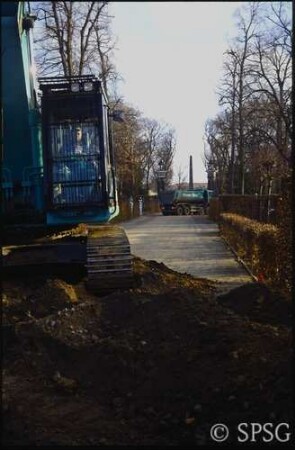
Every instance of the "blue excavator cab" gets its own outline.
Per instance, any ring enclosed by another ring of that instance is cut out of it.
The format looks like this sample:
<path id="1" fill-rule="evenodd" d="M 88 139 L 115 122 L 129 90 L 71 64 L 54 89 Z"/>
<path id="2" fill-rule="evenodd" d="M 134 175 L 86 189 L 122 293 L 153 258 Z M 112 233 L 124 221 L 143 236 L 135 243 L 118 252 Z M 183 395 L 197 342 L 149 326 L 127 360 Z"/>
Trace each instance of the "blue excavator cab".
<path id="1" fill-rule="evenodd" d="M 44 186 L 47 224 L 60 224 L 85 222 L 90 223 L 106 223 L 119 213 L 111 133 L 111 126 L 109 118 L 107 102 L 100 82 L 96 77 L 89 75 L 83 76 L 39 78 L 39 85 L 42 95 L 41 107 L 42 111 L 42 127 L 44 171 Z"/>

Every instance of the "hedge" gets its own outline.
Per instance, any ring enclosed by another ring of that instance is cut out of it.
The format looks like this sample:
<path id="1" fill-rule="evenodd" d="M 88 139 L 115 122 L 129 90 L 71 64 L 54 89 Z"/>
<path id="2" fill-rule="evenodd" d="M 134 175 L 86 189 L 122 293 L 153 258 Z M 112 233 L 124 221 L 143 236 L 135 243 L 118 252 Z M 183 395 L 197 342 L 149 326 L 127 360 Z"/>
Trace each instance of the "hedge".
<path id="1" fill-rule="evenodd" d="M 285 279 L 281 277 L 282 269 L 282 263 L 280 243 L 280 232 L 278 227 L 270 224 L 264 224 L 237 214 L 231 213 L 220 213 L 220 229 L 221 233 L 228 242 L 235 250 L 240 257 L 247 263 L 254 275 L 260 279 L 268 281 L 274 285 L 285 287 Z"/>

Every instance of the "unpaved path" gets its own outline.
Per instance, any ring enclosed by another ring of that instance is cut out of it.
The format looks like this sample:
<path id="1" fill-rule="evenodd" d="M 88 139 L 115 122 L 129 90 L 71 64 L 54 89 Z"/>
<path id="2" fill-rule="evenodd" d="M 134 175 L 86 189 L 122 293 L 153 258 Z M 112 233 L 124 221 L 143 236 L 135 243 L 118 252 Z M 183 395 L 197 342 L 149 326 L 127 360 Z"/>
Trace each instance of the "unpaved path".
<path id="1" fill-rule="evenodd" d="M 147 260 L 154 260 L 164 264 L 168 267 L 181 273 L 186 273 L 199 278 L 205 278 L 216 281 L 222 282 L 225 288 L 231 289 L 253 281 L 251 277 L 244 268 L 236 259 L 220 236 L 217 225 L 205 216 L 164 216 L 158 214 L 139 217 L 123 224 L 131 245 L 131 250 L 133 254 Z"/>

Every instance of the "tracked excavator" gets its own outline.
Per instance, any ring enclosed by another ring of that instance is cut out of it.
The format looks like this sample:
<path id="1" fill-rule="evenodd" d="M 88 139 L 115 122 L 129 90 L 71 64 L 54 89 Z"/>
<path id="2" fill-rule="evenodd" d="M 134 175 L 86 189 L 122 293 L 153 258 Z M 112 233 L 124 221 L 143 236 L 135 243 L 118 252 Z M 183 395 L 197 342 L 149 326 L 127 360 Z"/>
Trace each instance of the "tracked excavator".
<path id="1" fill-rule="evenodd" d="M 102 84 L 98 78 L 91 75 L 67 77 L 49 77 L 36 80 L 34 76 L 31 32 L 36 18 L 30 14 L 29 2 L 1 2 L 2 80 L 2 210 L 3 224 L 2 266 L 4 273 L 14 273 L 19 270 L 23 273 L 67 266 L 70 270 L 82 265 L 87 275 L 87 287 L 94 292 L 132 287 L 133 282 L 132 261 L 128 239 L 123 229 L 109 223 L 119 212 L 114 153 L 112 142 L 112 119 Z"/>

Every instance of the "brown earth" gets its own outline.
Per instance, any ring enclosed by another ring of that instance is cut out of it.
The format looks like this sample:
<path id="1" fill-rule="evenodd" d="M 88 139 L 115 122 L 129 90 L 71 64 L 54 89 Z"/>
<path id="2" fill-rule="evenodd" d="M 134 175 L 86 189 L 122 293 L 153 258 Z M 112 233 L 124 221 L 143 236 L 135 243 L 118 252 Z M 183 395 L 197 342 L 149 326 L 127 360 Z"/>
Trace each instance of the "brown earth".
<path id="1" fill-rule="evenodd" d="M 242 422 L 292 422 L 291 367 L 291 303 L 266 286 L 255 283 L 237 289 L 218 297 L 219 286 L 209 281 L 179 274 L 158 263 L 137 258 L 134 262 L 136 286 L 132 289 L 100 297 L 90 294 L 84 287 L 84 274 L 59 277 L 39 274 L 21 275 L 3 280 L 3 445 L 203 445 L 211 442 L 210 427 L 219 422 L 226 423 L 230 431 L 229 442 L 236 442 L 236 425 Z"/>

